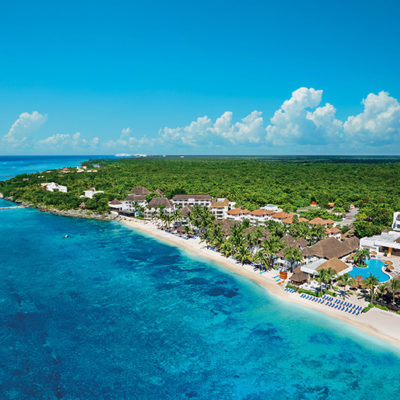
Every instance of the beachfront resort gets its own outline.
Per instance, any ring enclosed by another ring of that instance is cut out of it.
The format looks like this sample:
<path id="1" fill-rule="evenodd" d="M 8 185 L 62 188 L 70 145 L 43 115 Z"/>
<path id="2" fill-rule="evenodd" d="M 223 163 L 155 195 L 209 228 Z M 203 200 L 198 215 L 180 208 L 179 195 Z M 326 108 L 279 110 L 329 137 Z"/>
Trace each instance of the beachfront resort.
<path id="1" fill-rule="evenodd" d="M 346 217 L 335 213 L 334 204 L 330 205 L 332 209 L 332 218 L 316 217 L 308 220 L 299 213 L 287 212 L 272 204 L 250 211 L 236 206 L 235 202 L 225 198 L 215 198 L 207 194 L 177 194 L 168 200 L 159 188 L 153 192 L 141 185 L 132 189 L 130 194 L 123 200 L 115 199 L 109 202 L 110 212 L 122 220 L 141 219 L 155 225 L 158 229 L 184 239 L 201 241 L 207 249 L 219 253 L 246 268 L 271 280 L 285 291 L 307 302 L 313 302 L 330 309 L 356 317 L 374 305 L 387 310 L 398 312 L 400 308 L 400 213 L 394 213 L 393 231 L 384 231 L 379 235 L 359 239 L 355 236 L 351 221 L 346 225 Z M 315 202 L 309 207 L 316 209 Z"/>

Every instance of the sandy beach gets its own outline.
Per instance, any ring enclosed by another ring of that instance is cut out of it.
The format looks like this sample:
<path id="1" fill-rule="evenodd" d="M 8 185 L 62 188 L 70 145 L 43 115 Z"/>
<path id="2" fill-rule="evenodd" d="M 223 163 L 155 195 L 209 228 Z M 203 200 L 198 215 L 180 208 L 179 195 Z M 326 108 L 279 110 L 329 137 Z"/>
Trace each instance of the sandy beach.
<path id="1" fill-rule="evenodd" d="M 127 226 L 149 235 L 171 245 L 177 246 L 193 255 L 202 257 L 218 263 L 224 267 L 253 281 L 264 288 L 271 294 L 282 300 L 302 305 L 324 313 L 324 314 L 350 324 L 364 332 L 379 338 L 400 347 L 400 316 L 394 314 L 380 309 L 374 308 L 369 311 L 358 316 L 353 315 L 329 308 L 325 305 L 316 303 L 303 299 L 296 293 L 285 292 L 284 288 L 276 284 L 273 278 L 276 274 L 276 271 L 271 271 L 261 274 L 253 270 L 251 266 L 247 265 L 243 266 L 231 258 L 228 258 L 219 253 L 206 248 L 205 244 L 200 242 L 199 238 L 193 239 L 185 239 L 163 231 L 159 229 L 151 222 L 137 219 L 127 218 L 117 219 Z M 354 295 L 346 300 L 364 307 L 369 303 L 359 299 Z"/>

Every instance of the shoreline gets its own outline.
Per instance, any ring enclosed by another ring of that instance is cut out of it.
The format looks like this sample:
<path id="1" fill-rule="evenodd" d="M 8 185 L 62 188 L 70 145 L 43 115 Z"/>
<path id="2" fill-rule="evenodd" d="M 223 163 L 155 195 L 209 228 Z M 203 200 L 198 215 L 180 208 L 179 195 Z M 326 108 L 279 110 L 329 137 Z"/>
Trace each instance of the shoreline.
<path id="1" fill-rule="evenodd" d="M 328 308 L 324 305 L 308 301 L 302 298 L 296 293 L 290 293 L 283 290 L 283 288 L 276 284 L 273 278 L 277 271 L 268 271 L 262 274 L 254 271 L 251 266 L 247 265 L 243 266 L 232 258 L 228 258 L 219 253 L 206 248 L 205 244 L 200 243 L 200 239 L 185 239 L 163 231 L 159 229 L 152 223 L 148 221 L 133 219 L 118 218 L 114 220 L 120 222 L 126 226 L 139 231 L 168 244 L 178 247 L 191 254 L 217 263 L 223 267 L 231 271 L 249 279 L 265 289 L 270 294 L 284 301 L 294 303 L 321 312 L 327 316 L 344 322 L 370 335 L 390 343 L 400 349 L 400 316 L 398 316 L 377 308 L 373 308 L 366 313 L 362 313 L 358 316 L 347 314 L 340 311 Z M 364 301 L 356 300 L 351 299 L 352 302 L 365 306 L 370 304 Z"/>

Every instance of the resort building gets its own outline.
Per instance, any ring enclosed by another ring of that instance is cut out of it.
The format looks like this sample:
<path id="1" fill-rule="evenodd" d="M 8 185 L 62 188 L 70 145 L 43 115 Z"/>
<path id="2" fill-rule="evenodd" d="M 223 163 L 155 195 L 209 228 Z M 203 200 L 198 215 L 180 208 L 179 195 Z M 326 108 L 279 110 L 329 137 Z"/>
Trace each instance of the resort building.
<path id="1" fill-rule="evenodd" d="M 42 183 L 41 186 L 42 187 L 51 192 L 57 191 L 61 192 L 66 193 L 68 190 L 66 186 L 60 185 L 54 182 L 51 182 L 47 183 Z"/>
<path id="2" fill-rule="evenodd" d="M 367 249 L 370 251 L 374 251 L 380 255 L 384 255 L 385 254 L 395 256 L 400 256 L 400 232 L 392 231 L 384 232 L 379 235 L 374 235 L 376 236 L 362 238 L 360 241 L 360 245 L 362 249 Z"/>
<path id="3" fill-rule="evenodd" d="M 233 207 L 234 207 L 235 203 L 229 202 L 229 200 L 225 198 L 217 198 L 212 201 L 210 208 L 210 212 L 214 215 L 216 219 L 225 219 L 227 215 L 227 212 Z"/>
<path id="4" fill-rule="evenodd" d="M 250 213 L 250 223 L 257 226 L 261 225 L 265 225 L 266 221 L 267 222 L 269 215 L 265 209 L 260 208 L 251 212 Z"/>
<path id="5" fill-rule="evenodd" d="M 242 221 L 245 219 L 251 220 L 251 215 L 252 215 L 250 211 L 246 209 L 236 208 L 232 209 L 227 212 L 227 219 L 228 219 L 241 222 Z"/>
<path id="6" fill-rule="evenodd" d="M 360 242 L 358 238 L 354 237 L 341 241 L 337 240 L 336 238 L 330 237 L 331 238 L 324 239 L 309 247 L 304 248 L 303 253 L 304 256 L 308 262 L 312 262 L 318 258 L 323 258 L 327 260 L 334 258 L 341 258 L 345 257 L 358 250 L 360 246 Z"/>
<path id="7" fill-rule="evenodd" d="M 296 214 L 292 213 L 287 213 L 283 211 L 282 211 L 275 213 L 271 215 L 271 219 L 274 221 L 278 222 L 282 222 L 288 218 L 294 218 L 292 217 Z"/>
<path id="8" fill-rule="evenodd" d="M 108 203 L 109 207 L 114 211 L 118 212 L 122 210 L 123 204 L 121 201 L 117 199 L 113 199 L 112 201 Z"/>
<path id="9" fill-rule="evenodd" d="M 392 229 L 396 231 L 400 231 L 400 212 L 394 212 L 393 217 Z"/>
<path id="10" fill-rule="evenodd" d="M 274 213 L 281 211 L 282 211 L 278 206 L 271 204 L 267 204 L 266 206 L 262 207 L 261 208 L 267 211 L 272 211 Z"/>
<path id="11" fill-rule="evenodd" d="M 126 212 L 131 213 L 135 212 L 137 206 L 145 207 L 147 205 L 146 196 L 147 195 L 142 195 L 130 194 L 123 200 L 123 204 L 122 211 Z"/>
<path id="12" fill-rule="evenodd" d="M 331 269 L 339 276 L 343 275 L 350 272 L 352 270 L 352 266 L 348 266 L 345 262 L 335 257 L 328 260 L 320 259 L 305 265 L 301 266 L 301 271 L 310 275 L 314 276 L 319 274 L 321 270 L 326 270 Z"/>
<path id="13" fill-rule="evenodd" d="M 326 232 L 328 237 L 333 237 L 337 239 L 340 239 L 341 237 L 341 231 L 336 227 L 332 226 L 331 228 L 327 228 Z"/>
<path id="14" fill-rule="evenodd" d="M 80 197 L 84 197 L 92 199 L 96 194 L 102 194 L 105 192 L 103 191 L 95 191 L 97 190 L 93 187 L 88 190 L 84 191 L 84 195 Z"/>
<path id="15" fill-rule="evenodd" d="M 309 224 L 312 225 L 330 226 L 334 226 L 336 225 L 336 221 L 334 221 L 331 219 L 324 220 L 321 218 L 317 217 L 309 221 Z"/>
<path id="16" fill-rule="evenodd" d="M 144 212 L 145 218 L 149 219 L 152 218 L 155 213 L 158 215 L 162 212 L 168 214 L 172 214 L 174 210 L 173 206 L 169 200 L 165 197 L 154 197 L 148 204 Z"/>
<path id="17" fill-rule="evenodd" d="M 210 195 L 206 194 L 177 194 L 172 198 L 172 202 L 176 209 L 177 208 L 187 206 L 187 205 L 192 207 L 196 205 L 206 207 L 210 207 L 212 203 L 212 198 Z"/>
<path id="18" fill-rule="evenodd" d="M 189 206 L 184 206 L 183 208 L 179 209 L 179 214 L 180 212 L 181 218 L 180 225 L 188 225 L 189 223 L 189 216 L 193 209 Z"/>

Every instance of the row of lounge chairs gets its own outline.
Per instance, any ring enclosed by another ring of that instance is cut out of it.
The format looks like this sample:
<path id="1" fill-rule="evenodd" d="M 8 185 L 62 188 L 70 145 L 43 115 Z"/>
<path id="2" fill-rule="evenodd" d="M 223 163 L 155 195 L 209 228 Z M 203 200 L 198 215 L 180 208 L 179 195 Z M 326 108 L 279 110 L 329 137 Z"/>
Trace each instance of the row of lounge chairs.
<path id="1" fill-rule="evenodd" d="M 291 293 L 295 293 L 296 291 L 293 289 L 287 287 L 286 286 L 285 291 L 287 291 Z"/>
<path id="2" fill-rule="evenodd" d="M 354 304 L 337 299 L 335 300 L 332 298 L 327 299 L 315 297 L 316 296 L 308 295 L 303 293 L 299 296 L 307 300 L 309 300 L 317 303 L 324 304 L 332 308 L 349 313 L 349 314 L 353 314 L 358 316 L 363 309 L 361 306 L 358 306 Z"/>

